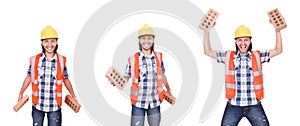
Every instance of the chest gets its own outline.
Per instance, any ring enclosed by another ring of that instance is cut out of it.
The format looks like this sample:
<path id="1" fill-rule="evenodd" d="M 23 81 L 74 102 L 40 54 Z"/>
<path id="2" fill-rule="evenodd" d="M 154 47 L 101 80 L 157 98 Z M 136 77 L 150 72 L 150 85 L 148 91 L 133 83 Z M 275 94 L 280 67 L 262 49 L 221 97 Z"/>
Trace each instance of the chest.
<path id="1" fill-rule="evenodd" d="M 52 77 L 56 77 L 55 76 L 57 72 L 57 70 L 56 61 L 54 60 L 49 61 L 44 59 L 40 59 L 38 65 L 38 72 L 40 79 L 43 78 Z M 52 78 L 54 79 L 56 78 Z"/>
<path id="2" fill-rule="evenodd" d="M 154 57 L 146 58 L 148 57 L 141 57 L 139 60 L 139 65 L 140 75 L 155 75 L 157 66 L 156 65 L 156 61 Z"/>
<path id="3" fill-rule="evenodd" d="M 233 59 L 233 63 L 234 65 L 235 71 L 245 71 L 249 72 L 252 71 L 252 60 L 251 58 L 243 57 L 236 57 Z"/>

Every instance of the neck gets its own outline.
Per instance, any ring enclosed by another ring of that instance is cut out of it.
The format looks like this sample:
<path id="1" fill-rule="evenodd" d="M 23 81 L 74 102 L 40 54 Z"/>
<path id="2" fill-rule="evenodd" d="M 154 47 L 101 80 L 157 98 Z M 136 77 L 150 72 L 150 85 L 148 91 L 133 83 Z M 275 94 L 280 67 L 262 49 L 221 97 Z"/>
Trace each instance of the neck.
<path id="1" fill-rule="evenodd" d="M 248 50 L 247 52 L 240 52 L 241 55 L 244 56 L 248 54 Z"/>
<path id="2" fill-rule="evenodd" d="M 46 52 L 44 53 L 46 57 L 48 60 L 49 61 L 54 57 L 54 53 L 53 52 L 51 53 Z"/>
<path id="3" fill-rule="evenodd" d="M 150 48 L 149 50 L 146 50 L 142 49 L 142 51 L 146 57 L 150 57 L 151 53 L 151 52 Z"/>

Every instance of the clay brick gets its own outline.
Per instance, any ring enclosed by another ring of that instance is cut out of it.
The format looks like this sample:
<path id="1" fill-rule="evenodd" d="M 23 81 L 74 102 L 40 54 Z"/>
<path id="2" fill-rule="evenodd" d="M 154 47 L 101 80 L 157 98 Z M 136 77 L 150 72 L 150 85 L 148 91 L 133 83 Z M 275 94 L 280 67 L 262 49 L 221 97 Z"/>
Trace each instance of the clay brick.
<path id="1" fill-rule="evenodd" d="M 218 19 L 219 14 L 218 12 L 210 8 L 208 11 L 201 20 L 199 27 L 200 28 L 204 30 L 210 30 L 213 26 L 214 28 L 214 26 L 216 22 L 217 17 Z"/>
<path id="2" fill-rule="evenodd" d="M 268 14 L 270 21 L 274 26 L 276 30 L 280 30 L 286 28 L 287 26 L 287 25 L 283 17 L 278 9 L 279 8 L 276 8 L 268 12 Z"/>
<path id="3" fill-rule="evenodd" d="M 110 67 L 105 76 L 106 77 L 114 84 L 115 84 L 116 87 L 122 90 L 127 83 L 127 81 L 114 67 Z"/>
<path id="4" fill-rule="evenodd" d="M 175 103 L 176 98 L 175 97 L 170 95 L 167 91 L 163 91 L 164 97 L 165 100 L 172 105 L 176 104 Z"/>
<path id="5" fill-rule="evenodd" d="M 27 95 L 25 95 L 13 108 L 15 112 L 18 112 L 24 105 L 24 104 L 28 102 L 29 98 L 29 96 Z"/>
<path id="6" fill-rule="evenodd" d="M 66 95 L 64 102 L 76 113 L 80 111 L 78 110 L 80 110 L 81 106 L 77 101 L 77 100 L 73 98 L 69 95 Z"/>

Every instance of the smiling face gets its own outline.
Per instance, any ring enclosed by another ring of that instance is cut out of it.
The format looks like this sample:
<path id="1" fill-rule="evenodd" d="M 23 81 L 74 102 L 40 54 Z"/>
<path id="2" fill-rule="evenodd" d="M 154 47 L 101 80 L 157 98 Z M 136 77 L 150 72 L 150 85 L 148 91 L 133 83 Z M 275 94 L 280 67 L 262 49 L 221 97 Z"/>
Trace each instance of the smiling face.
<path id="1" fill-rule="evenodd" d="M 45 53 L 51 54 L 55 52 L 54 51 L 57 45 L 57 38 L 50 38 L 46 39 L 43 39 L 42 42 L 42 46 L 44 47 L 45 51 Z"/>
<path id="2" fill-rule="evenodd" d="M 247 54 L 249 47 L 249 46 L 251 42 L 251 38 L 249 37 L 238 37 L 240 38 L 236 38 L 236 44 L 241 54 Z"/>
<path id="3" fill-rule="evenodd" d="M 145 35 L 140 37 L 139 38 L 139 43 L 142 49 L 143 50 L 148 51 L 149 49 L 150 51 L 153 46 L 154 40 L 154 36 L 150 35 Z"/>

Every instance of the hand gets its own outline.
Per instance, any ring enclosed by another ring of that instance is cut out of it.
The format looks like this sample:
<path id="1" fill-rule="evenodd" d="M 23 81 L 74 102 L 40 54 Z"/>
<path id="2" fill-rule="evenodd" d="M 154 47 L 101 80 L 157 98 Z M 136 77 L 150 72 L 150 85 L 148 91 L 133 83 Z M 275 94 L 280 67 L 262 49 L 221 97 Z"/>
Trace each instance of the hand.
<path id="1" fill-rule="evenodd" d="M 171 92 L 171 89 L 168 89 L 167 92 L 172 96 L 173 96 Z"/>
<path id="2" fill-rule="evenodd" d="M 114 87 L 115 85 L 112 80 L 109 80 L 110 84 L 111 83 Z"/>
<path id="3" fill-rule="evenodd" d="M 74 96 L 71 97 L 77 101 L 75 94 Z"/>
<path id="4" fill-rule="evenodd" d="M 23 94 L 19 94 L 18 101 L 19 101 L 23 98 Z"/>

